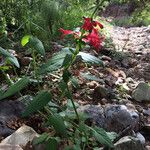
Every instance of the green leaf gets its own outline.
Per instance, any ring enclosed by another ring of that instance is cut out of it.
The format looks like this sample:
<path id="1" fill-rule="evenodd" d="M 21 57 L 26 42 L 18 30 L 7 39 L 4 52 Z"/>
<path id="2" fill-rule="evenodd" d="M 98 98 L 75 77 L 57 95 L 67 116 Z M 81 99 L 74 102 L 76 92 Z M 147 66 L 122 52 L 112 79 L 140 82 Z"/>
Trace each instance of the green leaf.
<path id="1" fill-rule="evenodd" d="M 15 57 L 13 55 L 6 50 L 1 47 L 0 48 L 0 53 L 5 57 Z"/>
<path id="2" fill-rule="evenodd" d="M 102 65 L 103 67 L 103 61 L 98 58 L 87 53 L 81 52 L 80 51 L 78 55 L 82 57 L 82 58 L 85 62 L 95 64 Z"/>
<path id="3" fill-rule="evenodd" d="M 30 35 L 26 35 L 22 38 L 21 43 L 21 45 L 24 46 L 28 43 L 31 36 Z"/>
<path id="4" fill-rule="evenodd" d="M 111 140 L 112 141 L 118 137 L 118 134 L 114 132 L 106 132 L 108 136 Z"/>
<path id="5" fill-rule="evenodd" d="M 3 92 L 0 88 L 0 100 L 3 95 L 4 91 Z"/>
<path id="6" fill-rule="evenodd" d="M 57 149 L 58 141 L 57 137 L 49 137 L 51 136 L 47 133 L 43 133 L 43 134 L 33 140 L 33 145 L 42 144 L 43 142 L 46 147 L 44 148 L 47 150 L 51 149 L 52 150 L 56 150 Z"/>
<path id="7" fill-rule="evenodd" d="M 94 81 L 92 80 L 97 81 L 102 81 L 102 80 L 91 74 L 83 73 L 81 71 L 80 75 L 86 79 L 90 80 Z"/>
<path id="8" fill-rule="evenodd" d="M 42 65 L 38 71 L 39 75 L 40 74 L 50 73 L 59 69 L 60 68 L 61 68 L 63 61 L 64 60 L 58 60 L 56 63 L 52 64 L 50 64 L 47 68 L 47 65 L 48 63 L 44 65 Z"/>
<path id="9" fill-rule="evenodd" d="M 8 66 L 0 66 L 0 70 L 2 70 L 6 71 L 10 69 L 12 67 Z"/>
<path id="10" fill-rule="evenodd" d="M 74 77 L 71 77 L 70 80 L 74 88 L 79 88 L 78 79 Z"/>
<path id="11" fill-rule="evenodd" d="M 63 94 L 67 89 L 67 84 L 63 81 L 65 80 L 61 80 L 60 84 L 59 82 L 59 87 Z"/>
<path id="12" fill-rule="evenodd" d="M 84 122 L 80 122 L 78 130 L 79 128 L 80 132 L 83 132 L 87 134 L 90 134 L 90 129 Z"/>
<path id="13" fill-rule="evenodd" d="M 50 101 L 48 104 L 49 107 L 58 107 L 58 108 L 60 107 L 56 104 Z"/>
<path id="14" fill-rule="evenodd" d="M 58 114 L 54 114 L 54 115 L 49 116 L 48 121 L 46 124 L 47 125 L 52 125 L 58 134 L 59 134 L 65 137 L 67 136 L 67 132 L 66 127 L 63 120 L 63 117 Z"/>
<path id="15" fill-rule="evenodd" d="M 108 136 L 105 130 L 101 128 L 95 127 L 96 128 L 92 128 L 92 131 L 93 135 L 98 142 L 106 146 L 113 148 L 114 147 L 112 142 L 110 138 Z"/>
<path id="16" fill-rule="evenodd" d="M 47 139 L 49 136 L 49 134 L 47 133 L 43 133 L 43 134 L 33 140 L 33 145 L 40 144 L 40 143 L 44 143 Z"/>
<path id="17" fill-rule="evenodd" d="M 20 65 L 16 57 L 8 57 L 7 59 L 17 67 L 20 68 Z"/>
<path id="18" fill-rule="evenodd" d="M 0 47 L 0 54 L 1 54 L 5 57 L 12 63 L 17 67 L 19 68 L 20 66 L 18 61 L 17 58 L 10 53 L 6 50 Z"/>
<path id="19" fill-rule="evenodd" d="M 62 77 L 63 77 L 64 82 L 68 83 L 66 82 L 68 82 L 70 77 L 71 77 L 71 73 L 67 70 L 64 70 Z"/>
<path id="20" fill-rule="evenodd" d="M 77 145 L 73 145 L 73 150 L 81 150 L 80 145 L 76 144 Z"/>
<path id="21" fill-rule="evenodd" d="M 70 109 L 74 110 L 72 103 L 70 99 L 67 100 L 67 104 L 66 104 L 68 109 Z M 79 104 L 75 102 L 74 103 L 76 108 L 80 107 L 79 106 Z"/>
<path id="22" fill-rule="evenodd" d="M 68 50 L 70 49 L 63 49 L 63 50 L 55 54 L 52 58 L 48 60 L 48 62 L 42 65 L 41 66 L 38 72 L 40 74 L 44 74 L 48 72 L 48 73 L 51 72 L 55 71 L 62 67 L 62 65 L 67 54 L 71 54 L 72 53 Z"/>
<path id="23" fill-rule="evenodd" d="M 26 77 L 23 78 L 18 81 L 13 85 L 9 87 L 7 91 L 4 93 L 2 97 L 0 97 L 0 99 L 3 99 L 13 95 L 18 92 L 20 91 L 27 86 L 30 82 L 28 78 Z"/>
<path id="24" fill-rule="evenodd" d="M 35 97 L 33 99 L 27 107 L 25 111 L 24 111 L 22 115 L 23 115 L 23 117 L 29 116 L 29 115 L 34 113 L 38 111 L 39 110 L 40 110 L 45 106 L 46 106 L 51 99 L 51 97 L 50 93 L 46 91 L 43 91 L 41 92 Z"/>
<path id="25" fill-rule="evenodd" d="M 40 54 L 44 56 L 45 54 L 45 50 L 43 44 L 38 38 L 31 36 L 29 42 L 32 47 Z"/>
<path id="26" fill-rule="evenodd" d="M 68 63 L 69 65 L 72 60 L 72 55 L 70 54 L 66 54 L 65 58 L 63 62 L 62 67 L 67 67 L 68 65 Z"/>
<path id="27" fill-rule="evenodd" d="M 58 141 L 54 138 L 49 138 L 46 142 L 46 150 L 57 150 L 58 149 L 57 145 L 58 147 Z"/>
<path id="28" fill-rule="evenodd" d="M 58 54 L 56 55 L 54 55 L 50 60 L 49 59 L 47 63 L 43 64 L 40 68 L 38 72 L 40 73 L 38 74 L 44 74 L 48 72 L 52 72 L 60 68 L 62 65 L 66 54 L 59 54 L 61 55 Z"/>

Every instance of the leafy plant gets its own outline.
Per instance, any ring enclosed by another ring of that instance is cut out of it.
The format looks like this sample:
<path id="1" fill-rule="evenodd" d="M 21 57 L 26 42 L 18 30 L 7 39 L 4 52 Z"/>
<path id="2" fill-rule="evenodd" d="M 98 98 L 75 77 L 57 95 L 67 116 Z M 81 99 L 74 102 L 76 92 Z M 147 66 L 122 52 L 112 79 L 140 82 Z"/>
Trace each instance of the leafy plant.
<path id="1" fill-rule="evenodd" d="M 20 16 L 24 21 L 20 26 L 19 22 L 20 18 L 14 17 L 18 28 L 14 32 L 13 34 L 18 32 L 23 27 L 25 32 L 30 34 L 25 34 L 21 41 L 22 46 L 25 46 L 30 49 L 33 60 L 28 67 L 28 73 L 31 69 L 30 77 L 25 77 L 14 83 L 12 82 L 7 91 L 0 90 L 0 99 L 2 100 L 19 92 L 23 89 L 30 83 L 36 80 L 38 83 L 38 91 L 36 91 L 32 101 L 28 102 L 26 109 L 21 116 L 26 117 L 32 115 L 38 112 L 45 120 L 44 126 L 48 127 L 47 129 L 54 132 L 48 133 L 44 133 L 34 141 L 34 144 L 45 143 L 46 149 L 58 149 L 59 144 L 63 143 L 62 149 L 84 149 L 100 147 L 108 147 L 113 148 L 113 138 L 104 130 L 93 125 L 89 126 L 85 123 L 88 115 L 80 112 L 76 109 L 80 106 L 74 101 L 72 91 L 70 87 L 79 88 L 78 79 L 73 75 L 72 71 L 73 67 L 78 60 L 78 59 L 87 64 L 94 65 L 99 65 L 103 66 L 103 62 L 98 58 L 86 52 L 82 52 L 82 49 L 87 45 L 93 47 L 98 54 L 104 39 L 100 32 L 103 28 L 102 24 L 96 20 L 94 20 L 94 16 L 98 9 L 101 9 L 101 4 L 105 1 L 97 1 L 89 0 L 85 2 L 81 0 L 77 1 L 66 0 L 62 1 L 44 0 L 44 3 L 40 0 L 28 1 L 25 2 L 21 1 L 13 1 L 11 5 L 9 0 L 7 0 L 10 9 L 15 2 L 16 2 L 17 6 L 22 4 L 21 8 L 24 8 L 22 17 Z M 48 61 L 43 63 L 44 58 L 46 53 L 44 44 L 42 43 L 40 39 L 46 39 L 48 42 L 59 30 L 62 34 L 62 38 L 69 35 L 74 43 L 69 47 L 65 47 L 59 52 L 54 54 Z M 57 70 L 59 73 L 58 79 L 56 83 L 50 80 L 52 87 L 57 88 L 57 95 L 54 94 L 53 90 L 50 86 L 43 90 L 42 83 L 46 83 L 45 78 L 50 75 L 54 77 Z M 9 58 L 11 63 L 12 63 L 18 67 L 16 59 L 7 51 L 0 49 L 1 54 L 6 58 Z M 80 21 L 81 26 L 80 28 L 75 28 L 80 18 L 93 10 L 91 17 L 83 17 L 83 25 Z M 94 76 L 81 74 L 86 78 L 90 80 L 95 80 L 99 81 L 99 79 Z M 73 26 L 74 30 L 66 30 L 62 28 L 56 31 L 61 24 L 65 28 Z M 90 6 L 93 2 L 93 4 L 88 13 L 85 13 L 85 7 Z M 11 12 L 4 11 L 4 17 L 8 19 L 6 14 Z M 39 11 L 34 17 L 34 15 L 37 10 Z M 17 13 L 14 9 L 12 12 Z M 64 98 L 66 103 L 63 103 Z M 61 11 L 66 8 L 64 12 Z M 70 20 L 71 16 L 73 20 Z M 28 76 L 27 72 L 25 76 Z M 37 38 L 37 33 L 39 33 Z M 15 16 L 13 13 L 12 16 Z"/>
<path id="2" fill-rule="evenodd" d="M 2 91 L 1 90 L 0 100 L 4 99 L 17 93 L 18 92 L 19 92 L 29 84 L 30 82 L 28 78 L 25 77 L 21 79 L 14 84 L 9 87 L 6 92 Z"/>
<path id="3" fill-rule="evenodd" d="M 34 98 L 30 104 L 26 109 L 26 110 L 23 114 L 23 116 L 27 116 L 32 114 L 38 110 L 42 109 L 46 104 L 49 104 L 47 103 L 51 100 L 51 96 L 50 93 L 46 92 L 48 91 L 45 91 L 41 92 Z"/>
<path id="4" fill-rule="evenodd" d="M 23 116 L 28 116 L 38 111 L 42 114 L 46 121 L 46 126 L 49 126 L 55 130 L 55 133 L 53 137 L 45 133 L 40 136 L 34 143 L 37 144 L 43 142 L 47 145 L 52 146 L 56 149 L 58 142 L 67 140 L 69 142 L 73 144 L 65 148 L 76 149 L 84 149 L 90 145 L 94 147 L 100 144 L 109 147 L 113 147 L 112 142 L 108 135 L 104 130 L 97 127 L 90 127 L 85 124 L 85 121 L 87 117 L 86 115 L 77 111 L 78 105 L 74 102 L 72 93 L 69 87 L 70 82 L 74 87 L 78 86 L 77 82 L 72 74 L 71 69 L 77 59 L 81 59 L 83 62 L 91 64 L 103 65 L 102 61 L 96 57 L 84 52 L 81 52 L 82 49 L 87 43 L 95 48 L 98 53 L 103 39 L 100 36 L 98 30 L 103 28 L 103 25 L 97 21 L 93 20 L 93 13 L 91 18 L 84 18 L 84 22 L 79 31 L 75 31 L 60 29 L 60 32 L 62 32 L 62 37 L 69 35 L 72 35 L 74 38 L 76 47 L 72 48 L 66 47 L 56 54 L 44 64 L 41 65 L 38 70 L 38 76 L 50 74 L 58 69 L 62 71 L 62 75 L 59 80 L 59 84 L 56 86 L 59 90 L 60 94 L 57 98 L 56 102 L 54 102 L 50 92 L 45 91 L 38 93 L 28 105 L 25 112 L 24 111 Z M 22 40 L 22 45 L 25 45 L 30 42 L 31 38 L 30 36 L 25 36 Z M 60 101 L 64 98 L 68 99 L 66 105 L 62 105 Z M 55 139 L 60 136 L 60 141 Z M 94 142 L 89 139 L 92 138 Z M 34 46 L 35 49 L 38 46 Z"/>
<path id="5" fill-rule="evenodd" d="M 37 80 L 39 85 L 39 79 L 37 74 L 37 70 L 38 68 L 36 60 L 37 56 L 37 54 L 39 54 L 43 56 L 45 55 L 45 50 L 42 42 L 37 38 L 33 36 L 27 35 L 23 37 L 21 41 L 22 46 L 24 46 L 28 44 L 31 48 L 32 52 L 33 61 L 34 75 L 34 76 Z"/>

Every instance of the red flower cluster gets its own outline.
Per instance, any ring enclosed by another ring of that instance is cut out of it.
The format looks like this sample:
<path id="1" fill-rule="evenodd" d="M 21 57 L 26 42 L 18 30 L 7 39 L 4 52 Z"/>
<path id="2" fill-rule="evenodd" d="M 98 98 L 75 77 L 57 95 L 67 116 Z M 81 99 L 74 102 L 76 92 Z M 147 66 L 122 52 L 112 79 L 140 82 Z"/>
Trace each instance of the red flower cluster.
<path id="1" fill-rule="evenodd" d="M 88 35 L 87 33 L 85 33 L 82 38 L 82 41 L 90 43 L 90 45 L 92 45 L 97 51 L 98 52 L 101 46 L 102 41 L 102 37 L 101 39 L 98 32 L 98 29 L 95 27 L 100 26 L 98 27 L 103 28 L 103 25 L 97 21 L 94 21 L 90 18 L 84 18 L 84 23 L 82 27 L 83 30 L 88 31 Z M 77 32 L 69 30 L 65 30 L 61 28 L 61 29 L 58 30 L 61 32 L 62 32 L 62 38 L 64 38 L 64 36 L 71 34 L 73 34 L 75 38 L 80 38 L 81 33 L 79 32 Z"/>
<path id="2" fill-rule="evenodd" d="M 95 29 L 93 29 L 91 33 L 87 35 L 86 40 L 87 38 L 87 42 L 88 42 L 94 47 L 96 47 L 94 48 L 98 51 L 101 45 L 101 41 L 102 43 L 100 36 L 99 38 L 99 34 L 97 30 Z"/>

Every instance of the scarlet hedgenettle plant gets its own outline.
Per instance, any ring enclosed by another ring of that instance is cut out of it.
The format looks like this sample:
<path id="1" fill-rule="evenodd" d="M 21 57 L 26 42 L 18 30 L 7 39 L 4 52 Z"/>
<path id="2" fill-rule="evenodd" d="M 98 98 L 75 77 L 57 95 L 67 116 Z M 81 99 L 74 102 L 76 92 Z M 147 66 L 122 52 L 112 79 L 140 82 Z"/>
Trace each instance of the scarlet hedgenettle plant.
<path id="1" fill-rule="evenodd" d="M 59 29 L 59 30 L 62 34 L 61 38 L 63 38 L 67 35 L 73 35 L 74 38 L 76 42 L 76 46 L 75 51 L 71 51 L 71 57 L 70 55 L 66 55 L 65 59 L 63 64 L 66 64 L 62 67 L 64 67 L 63 74 L 62 76 L 63 78 L 64 83 L 65 81 L 66 87 L 68 87 L 68 83 L 71 76 L 69 69 L 72 65 L 76 58 L 76 57 L 80 52 L 85 44 L 89 44 L 94 47 L 97 52 L 99 52 L 100 49 L 102 44 L 103 39 L 100 35 L 98 30 L 103 28 L 103 26 L 100 22 L 96 21 L 91 18 L 89 18 L 83 17 L 84 21 L 82 26 L 81 27 L 79 31 L 66 30 L 62 28 Z M 79 116 L 78 114 L 72 98 L 73 97 L 69 97 L 69 99 L 71 99 L 74 110 L 78 119 L 78 121 L 80 121 Z M 67 88 L 67 89 L 70 94 L 69 88 Z M 67 64 L 65 63 L 66 61 L 67 63 Z"/>
<path id="2" fill-rule="evenodd" d="M 72 91 L 71 87 L 78 89 L 78 80 L 73 72 L 74 71 L 71 67 L 75 64 L 77 56 L 82 59 L 84 63 L 100 65 L 104 65 L 100 59 L 85 52 L 82 52 L 82 48 L 87 44 L 92 45 L 98 53 L 102 44 L 103 39 L 99 33 L 99 29 L 103 29 L 103 25 L 99 22 L 92 19 L 94 17 L 88 18 L 83 17 L 84 21 L 80 29 L 75 31 L 69 30 L 59 29 L 62 34 L 61 38 L 63 38 L 67 35 L 72 35 L 75 40 L 76 44 L 75 48 L 66 47 L 57 53 L 49 60 L 45 63 L 41 65 L 39 69 L 34 71 L 38 75 L 42 75 L 48 73 L 48 75 L 56 76 L 51 72 L 61 69 L 61 76 L 58 80 L 58 85 L 54 84 L 54 89 L 58 89 L 56 95 L 52 88 L 52 91 L 55 95 L 53 100 L 53 93 L 51 93 L 49 89 L 39 92 L 28 106 L 22 116 L 28 116 L 38 111 L 44 117 L 46 122 L 45 125 L 50 127 L 48 132 L 44 133 L 36 140 L 34 144 L 38 144 L 44 142 L 46 149 L 57 149 L 63 144 L 65 145 L 59 149 L 72 149 L 77 150 L 94 149 L 100 146 L 108 147 L 113 148 L 113 144 L 107 133 L 102 129 L 93 124 L 89 126 L 86 122 L 88 116 L 78 110 L 79 105 L 74 100 L 74 94 Z M 25 45 L 29 42 L 33 43 L 33 53 L 37 48 L 37 52 L 40 52 L 43 56 L 45 53 L 41 42 L 35 38 L 31 37 L 27 35 L 22 39 L 22 45 Z M 26 85 L 29 81 L 25 78 L 14 86 L 21 87 L 17 85 Z M 78 68 L 78 74 L 79 76 L 80 72 Z M 51 132 L 54 128 L 55 132 Z M 36 57 L 35 58 L 33 54 L 34 62 Z M 44 112 L 42 111 L 44 107 Z M 2 97 L 5 98 L 5 95 Z M 6 96 L 8 95 L 6 92 Z"/>
<path id="3" fill-rule="evenodd" d="M 62 37 L 63 38 L 67 35 L 74 35 L 74 38 L 77 39 L 78 43 L 76 44 L 80 44 L 80 42 L 85 43 L 85 44 L 88 43 L 93 46 L 96 50 L 98 53 L 101 47 L 102 43 L 102 42 L 104 38 L 102 37 L 100 37 L 98 30 L 103 28 L 103 26 L 100 22 L 96 21 L 95 21 L 91 18 L 82 17 L 84 18 L 84 22 L 79 32 L 74 31 L 70 30 L 59 29 L 59 30 L 62 34 L 61 38 Z"/>

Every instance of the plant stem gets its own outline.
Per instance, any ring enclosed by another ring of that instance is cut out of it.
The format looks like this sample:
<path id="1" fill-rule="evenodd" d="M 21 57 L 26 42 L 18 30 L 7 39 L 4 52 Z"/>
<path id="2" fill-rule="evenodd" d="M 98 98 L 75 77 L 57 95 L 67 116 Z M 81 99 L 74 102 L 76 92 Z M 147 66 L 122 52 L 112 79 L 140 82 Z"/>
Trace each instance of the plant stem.
<path id="1" fill-rule="evenodd" d="M 91 18 L 93 18 L 95 14 L 98 10 L 101 5 L 103 4 L 105 0 L 102 0 L 97 6 L 91 16 Z"/>
<path id="2" fill-rule="evenodd" d="M 77 117 L 78 121 L 79 123 L 80 121 L 80 120 L 76 107 L 72 97 L 72 95 L 69 89 L 69 88 L 67 83 L 67 89 L 69 96 L 70 99 L 72 104 Z"/>

